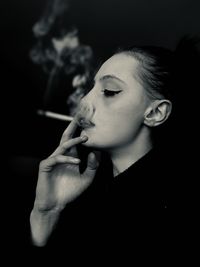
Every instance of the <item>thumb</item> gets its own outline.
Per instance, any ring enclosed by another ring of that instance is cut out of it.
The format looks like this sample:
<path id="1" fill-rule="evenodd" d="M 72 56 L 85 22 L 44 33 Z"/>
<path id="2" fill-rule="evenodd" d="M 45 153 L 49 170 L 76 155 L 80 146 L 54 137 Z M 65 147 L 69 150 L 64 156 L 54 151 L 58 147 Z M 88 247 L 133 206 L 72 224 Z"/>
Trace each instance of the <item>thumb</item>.
<path id="1" fill-rule="evenodd" d="M 84 173 L 83 174 L 85 177 L 90 178 L 94 178 L 94 177 L 99 166 L 99 160 L 97 158 L 96 154 L 92 152 L 93 153 L 91 153 L 88 155 L 87 166 Z"/>

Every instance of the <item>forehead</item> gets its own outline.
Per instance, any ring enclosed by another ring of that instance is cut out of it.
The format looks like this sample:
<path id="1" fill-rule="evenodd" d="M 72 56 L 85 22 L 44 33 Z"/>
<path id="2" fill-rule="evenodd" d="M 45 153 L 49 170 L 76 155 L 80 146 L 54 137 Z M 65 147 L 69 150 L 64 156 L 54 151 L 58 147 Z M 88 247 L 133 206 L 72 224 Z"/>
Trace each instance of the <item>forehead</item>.
<path id="1" fill-rule="evenodd" d="M 138 61 L 133 57 L 129 55 L 124 54 L 120 53 L 122 54 L 117 54 L 113 56 L 103 63 L 98 72 L 97 71 L 96 79 L 100 79 L 102 76 L 109 75 L 113 75 L 125 81 L 127 81 L 134 78 L 137 74 Z"/>

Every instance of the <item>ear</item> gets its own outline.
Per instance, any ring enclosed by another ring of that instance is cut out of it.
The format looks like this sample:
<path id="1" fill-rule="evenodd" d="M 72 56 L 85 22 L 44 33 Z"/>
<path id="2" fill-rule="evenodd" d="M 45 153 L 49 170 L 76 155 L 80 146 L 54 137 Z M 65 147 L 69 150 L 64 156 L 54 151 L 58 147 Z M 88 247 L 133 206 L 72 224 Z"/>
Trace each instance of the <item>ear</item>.
<path id="1" fill-rule="evenodd" d="M 144 124 L 150 127 L 154 127 L 159 125 L 166 121 L 168 118 L 170 114 L 172 109 L 172 105 L 171 101 L 164 99 L 160 100 L 154 100 L 146 110 L 144 114 Z"/>

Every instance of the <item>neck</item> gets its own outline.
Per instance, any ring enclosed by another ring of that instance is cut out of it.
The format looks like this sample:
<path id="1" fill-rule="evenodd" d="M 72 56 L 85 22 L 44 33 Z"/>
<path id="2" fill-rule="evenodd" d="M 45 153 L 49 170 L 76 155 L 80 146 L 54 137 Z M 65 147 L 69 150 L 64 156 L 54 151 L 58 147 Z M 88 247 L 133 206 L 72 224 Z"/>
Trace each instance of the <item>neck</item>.
<path id="1" fill-rule="evenodd" d="M 109 152 L 113 165 L 113 171 L 114 177 L 116 176 L 125 170 L 133 164 L 151 150 L 153 146 L 150 136 L 146 133 L 143 133 L 131 143 L 129 143 L 126 145 L 113 150 Z"/>

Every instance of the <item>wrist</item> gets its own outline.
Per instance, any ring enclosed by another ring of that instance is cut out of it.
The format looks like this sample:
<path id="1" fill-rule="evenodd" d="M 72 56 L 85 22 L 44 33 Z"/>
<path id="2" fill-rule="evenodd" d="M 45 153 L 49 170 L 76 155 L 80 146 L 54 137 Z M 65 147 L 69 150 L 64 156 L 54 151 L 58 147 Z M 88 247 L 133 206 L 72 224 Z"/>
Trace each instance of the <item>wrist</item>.
<path id="1" fill-rule="evenodd" d="M 45 210 L 42 211 L 36 207 L 34 207 L 30 215 L 30 224 L 31 234 L 31 238 L 33 245 L 38 246 L 40 247 L 45 246 L 55 227 L 59 218 L 60 212 L 53 210 L 48 210 L 50 211 Z"/>

